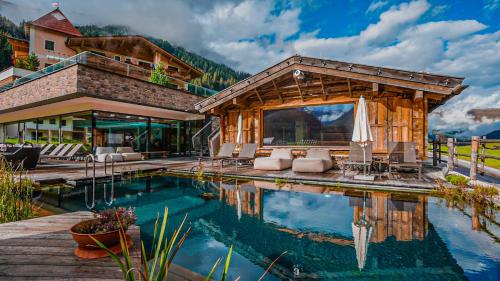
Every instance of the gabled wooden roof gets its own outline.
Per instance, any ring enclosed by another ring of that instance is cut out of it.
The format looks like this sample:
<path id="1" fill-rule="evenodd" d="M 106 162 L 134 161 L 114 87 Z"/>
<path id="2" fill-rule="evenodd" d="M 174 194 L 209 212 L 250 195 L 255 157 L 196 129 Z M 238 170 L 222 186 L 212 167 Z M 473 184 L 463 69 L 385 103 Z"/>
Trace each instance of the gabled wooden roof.
<path id="1" fill-rule="evenodd" d="M 185 62 L 176 56 L 169 52 L 168 52 L 144 37 L 139 35 L 116 35 L 114 36 L 104 36 L 82 37 L 72 37 L 68 39 L 67 46 L 74 49 L 78 48 L 82 46 L 111 51 L 111 52 L 118 53 L 141 59 L 146 59 L 146 57 L 152 60 L 154 56 L 154 52 L 158 52 L 170 59 L 171 59 L 191 72 L 191 76 L 195 78 L 200 76 L 204 73 L 195 67 Z"/>
<path id="2" fill-rule="evenodd" d="M 83 35 L 79 32 L 62 12 L 58 7 L 56 9 L 35 20 L 26 24 L 40 27 L 59 32 L 69 35 L 78 37 Z"/>
<path id="3" fill-rule="evenodd" d="M 358 83 L 360 93 L 367 90 L 362 87 L 369 86 L 371 92 L 371 83 L 376 83 L 391 89 L 395 92 L 421 91 L 434 94 L 435 99 L 441 102 L 460 92 L 468 86 L 462 84 L 464 78 L 433 74 L 422 72 L 416 72 L 337 61 L 298 56 L 297 55 L 289 58 L 227 88 L 216 95 L 210 97 L 196 104 L 195 108 L 201 112 L 206 112 L 240 96 L 255 92 L 258 99 L 262 101 L 262 97 L 257 89 L 278 92 L 278 88 L 286 88 L 293 79 L 292 73 L 297 69 L 312 77 L 310 79 L 321 80 L 320 83 L 307 83 L 311 85 L 315 84 L 326 95 L 325 83 L 324 79 L 329 79 L 332 85 L 342 81 L 351 92 L 354 83 Z M 302 99 L 306 98 L 298 85 L 298 91 Z M 278 93 L 280 99 L 284 98 Z"/>

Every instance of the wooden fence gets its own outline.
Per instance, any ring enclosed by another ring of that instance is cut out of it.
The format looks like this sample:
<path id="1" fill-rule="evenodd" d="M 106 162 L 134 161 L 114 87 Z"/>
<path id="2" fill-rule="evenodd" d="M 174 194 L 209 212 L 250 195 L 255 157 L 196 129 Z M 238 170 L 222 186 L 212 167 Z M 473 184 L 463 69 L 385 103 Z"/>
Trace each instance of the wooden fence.
<path id="1" fill-rule="evenodd" d="M 484 176 L 485 170 L 485 165 L 486 159 L 500 160 L 500 157 L 492 155 L 488 155 L 486 152 L 486 145 L 489 143 L 500 143 L 500 139 L 485 139 L 477 136 L 473 136 L 470 142 L 465 141 L 459 142 L 453 138 L 448 138 L 446 143 L 439 140 L 432 140 L 433 165 L 436 166 L 441 163 L 447 163 L 448 169 L 450 172 L 455 167 L 459 156 L 466 157 L 470 157 L 470 176 L 471 180 L 476 180 L 478 173 Z M 458 153 L 458 146 L 468 146 L 469 144 L 471 148 L 471 154 Z M 442 154 L 446 154 L 447 160 L 442 159 Z M 443 144 L 447 146 L 447 151 L 442 149 Z"/>

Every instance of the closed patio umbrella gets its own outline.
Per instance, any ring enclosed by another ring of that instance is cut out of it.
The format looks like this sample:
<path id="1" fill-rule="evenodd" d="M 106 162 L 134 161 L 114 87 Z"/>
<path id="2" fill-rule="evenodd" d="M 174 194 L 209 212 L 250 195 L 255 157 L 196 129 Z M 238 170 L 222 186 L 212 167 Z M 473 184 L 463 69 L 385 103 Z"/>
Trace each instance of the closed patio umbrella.
<path id="1" fill-rule="evenodd" d="M 243 141 L 243 134 L 242 121 L 243 123 L 241 112 L 238 117 L 238 121 L 237 126 L 238 126 L 237 131 L 237 138 L 236 142 L 239 144 L 241 144 Z"/>
<path id="2" fill-rule="evenodd" d="M 362 270 L 364 268 L 367 256 L 369 243 L 371 237 L 372 229 L 370 222 L 366 220 L 365 215 L 366 199 L 364 195 L 363 200 L 363 212 L 361 218 L 356 222 L 352 222 L 352 228 L 354 240 L 357 261 L 359 270 Z"/>
<path id="3" fill-rule="evenodd" d="M 362 147 L 363 151 L 363 158 L 365 164 L 366 162 L 366 146 L 373 141 L 373 138 L 370 126 L 369 118 L 365 98 L 361 96 L 358 103 L 355 120 L 353 133 L 352 137 L 352 141 L 358 143 Z"/>

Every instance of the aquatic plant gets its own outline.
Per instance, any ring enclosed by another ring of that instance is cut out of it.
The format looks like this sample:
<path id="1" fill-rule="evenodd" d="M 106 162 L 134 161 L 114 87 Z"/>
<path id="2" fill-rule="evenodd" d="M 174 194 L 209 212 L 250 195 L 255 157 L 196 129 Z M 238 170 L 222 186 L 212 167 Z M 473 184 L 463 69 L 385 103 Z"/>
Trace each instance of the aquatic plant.
<path id="1" fill-rule="evenodd" d="M 133 265 L 126 236 L 124 226 L 120 227 L 120 243 L 123 255 L 123 261 L 103 244 L 96 239 L 92 238 L 119 266 L 123 274 L 123 280 L 127 281 L 146 280 L 144 281 L 161 280 L 168 280 L 168 275 L 170 267 L 176 255 L 185 241 L 191 229 L 190 225 L 180 238 L 180 235 L 188 216 L 186 215 L 180 225 L 174 231 L 171 237 L 167 237 L 166 231 L 168 212 L 168 208 L 165 208 L 164 214 L 161 226 L 159 226 L 159 216 L 157 217 L 154 228 L 151 252 L 147 254 L 144 244 L 141 240 L 141 263 L 137 266 Z M 226 281 L 228 274 L 233 248 L 232 244 L 226 257 L 220 281 Z M 221 256 L 215 263 L 208 275 L 206 276 L 205 281 L 214 280 L 213 276 L 221 264 L 224 259 Z M 284 252 L 273 261 L 258 280 L 262 280 L 279 258 L 287 252 Z M 151 256 L 151 260 L 147 259 Z"/>
<path id="2" fill-rule="evenodd" d="M 3 157 L 0 160 L 0 223 L 12 222 L 15 221 L 28 219 L 34 216 L 34 204 L 32 200 L 33 196 L 33 183 L 27 176 L 26 172 L 19 168 L 13 169 Z"/>
<path id="3" fill-rule="evenodd" d="M 134 212 L 134 209 L 130 208 L 118 207 L 120 208 L 115 208 L 103 210 L 94 214 L 95 219 L 88 221 L 79 225 L 76 229 L 76 233 L 87 234 L 94 234 L 105 233 L 118 230 L 122 228 L 126 231 L 130 225 L 132 225 L 138 220 Z"/>
<path id="4" fill-rule="evenodd" d="M 467 186 L 469 184 L 469 180 L 465 177 L 461 175 L 454 174 L 450 174 L 445 177 L 445 178 L 448 182 L 456 186 L 463 187 Z"/>

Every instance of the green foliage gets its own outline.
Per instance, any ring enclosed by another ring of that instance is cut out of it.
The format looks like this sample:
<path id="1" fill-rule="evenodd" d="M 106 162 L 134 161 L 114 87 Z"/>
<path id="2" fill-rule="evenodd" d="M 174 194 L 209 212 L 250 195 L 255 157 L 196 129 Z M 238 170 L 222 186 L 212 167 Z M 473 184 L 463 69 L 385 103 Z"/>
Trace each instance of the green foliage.
<path id="1" fill-rule="evenodd" d="M 36 71 L 38 68 L 40 64 L 40 63 L 36 54 L 32 53 L 25 59 L 18 59 L 16 62 L 15 66 L 19 68 L 28 69 L 26 70 Z"/>
<path id="2" fill-rule="evenodd" d="M 163 86 L 167 86 L 171 83 L 168 82 L 170 81 L 168 77 L 163 64 L 161 63 L 160 63 L 156 65 L 154 69 L 151 73 L 149 80 L 150 82 L 158 84 Z"/>
<path id="3" fill-rule="evenodd" d="M 0 223 L 12 222 L 15 221 L 28 219 L 34 216 L 34 205 L 32 199 L 33 184 L 27 177 L 25 172 L 11 169 L 7 162 L 2 158 L 0 161 Z"/>
<path id="4" fill-rule="evenodd" d="M 456 186 L 463 187 L 467 186 L 469 182 L 469 180 L 465 177 L 461 175 L 451 174 L 450 174 L 445 177 L 448 182 Z"/>
<path id="5" fill-rule="evenodd" d="M 202 76 L 191 81 L 193 84 L 216 90 L 222 90 L 250 76 L 248 73 L 236 71 L 225 65 L 214 62 L 194 53 L 188 51 L 182 47 L 174 46 L 165 40 L 151 37 L 146 38 L 161 48 L 177 56 L 182 60 L 203 71 L 204 73 Z M 85 36 L 133 35 L 128 27 L 123 26 L 111 25 L 100 27 L 93 25 L 87 25 L 85 26 L 78 26 L 79 31 Z"/>

